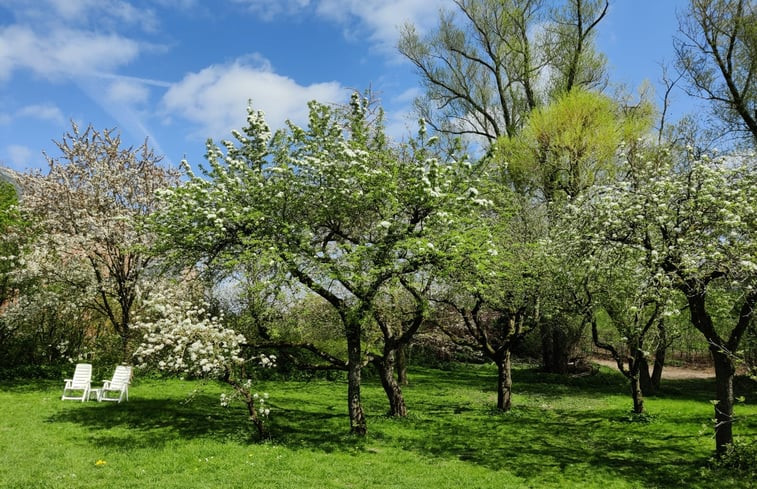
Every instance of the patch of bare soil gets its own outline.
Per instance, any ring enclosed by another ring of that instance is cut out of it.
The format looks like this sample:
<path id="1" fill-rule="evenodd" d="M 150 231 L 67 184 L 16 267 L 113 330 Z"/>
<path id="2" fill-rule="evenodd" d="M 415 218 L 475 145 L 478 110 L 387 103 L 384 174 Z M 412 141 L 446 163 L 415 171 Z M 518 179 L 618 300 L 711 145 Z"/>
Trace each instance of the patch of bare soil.
<path id="1" fill-rule="evenodd" d="M 714 369 L 710 367 L 679 367 L 666 365 L 663 369 L 662 378 L 665 379 L 699 379 L 714 378 L 715 376 Z M 593 357 L 590 361 L 597 364 L 615 369 L 617 369 L 617 365 L 615 361 L 597 357 Z"/>

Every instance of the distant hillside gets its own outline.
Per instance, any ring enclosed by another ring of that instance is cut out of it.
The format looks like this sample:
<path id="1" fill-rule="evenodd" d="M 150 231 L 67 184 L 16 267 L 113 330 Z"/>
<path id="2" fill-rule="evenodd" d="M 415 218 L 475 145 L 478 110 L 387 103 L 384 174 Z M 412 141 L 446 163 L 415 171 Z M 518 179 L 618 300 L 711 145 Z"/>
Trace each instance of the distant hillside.
<path id="1" fill-rule="evenodd" d="M 13 184 L 17 192 L 19 192 L 19 188 L 17 178 L 17 174 L 14 170 L 1 166 L 0 167 L 0 181 L 4 181 Z"/>

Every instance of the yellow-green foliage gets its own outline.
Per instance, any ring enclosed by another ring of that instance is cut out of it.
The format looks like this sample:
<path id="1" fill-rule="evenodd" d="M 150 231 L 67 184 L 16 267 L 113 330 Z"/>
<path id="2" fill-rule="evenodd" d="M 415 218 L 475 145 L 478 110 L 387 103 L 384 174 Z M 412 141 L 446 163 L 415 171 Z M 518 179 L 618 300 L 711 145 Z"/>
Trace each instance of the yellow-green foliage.
<path id="1" fill-rule="evenodd" d="M 613 175 L 618 167 L 615 156 L 622 143 L 634 141 L 649 129 L 653 112 L 649 104 L 643 103 L 632 110 L 622 110 L 615 101 L 601 94 L 580 90 L 572 90 L 549 105 L 533 111 L 522 131 L 514 138 L 501 138 L 496 144 L 494 153 L 496 158 L 507 166 L 508 176 L 516 186 L 525 191 L 538 192 L 547 200 L 553 200 L 563 195 L 574 197 L 600 179 Z"/>

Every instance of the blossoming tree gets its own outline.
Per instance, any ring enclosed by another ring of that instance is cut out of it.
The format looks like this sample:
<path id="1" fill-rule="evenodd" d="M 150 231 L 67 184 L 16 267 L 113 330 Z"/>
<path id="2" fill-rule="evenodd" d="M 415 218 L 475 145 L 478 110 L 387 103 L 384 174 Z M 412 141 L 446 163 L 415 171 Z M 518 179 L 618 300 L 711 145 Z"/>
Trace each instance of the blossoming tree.
<path id="1" fill-rule="evenodd" d="M 437 325 L 452 342 L 459 346 L 473 349 L 497 366 L 497 410 L 508 411 L 511 407 L 512 388 L 511 349 L 538 325 L 539 299 L 541 252 L 535 235 L 533 222 L 527 222 L 525 214 L 518 211 L 518 200 L 506 186 L 496 184 L 492 176 L 485 173 L 479 183 L 480 197 L 485 198 L 487 205 L 456 220 L 460 238 L 455 248 L 448 256 L 438 275 L 439 282 L 434 289 L 433 298 L 443 311 Z"/>
<path id="2" fill-rule="evenodd" d="M 715 436 L 717 452 L 722 454 L 733 441 L 732 431 L 734 398 L 733 379 L 735 373 L 734 358 L 750 324 L 754 320 L 757 301 L 757 170 L 753 156 L 695 159 L 689 155 L 673 155 L 669 157 L 642 159 L 632 164 L 631 177 L 627 180 L 604 188 L 584 203 L 597 224 L 589 236 L 596 244 L 638 255 L 639 264 L 651 270 L 651 279 L 658 287 L 675 289 L 685 297 L 691 322 L 708 342 L 716 373 Z"/>
<path id="3" fill-rule="evenodd" d="M 162 292 L 154 294 L 146 303 L 142 315 L 135 320 L 134 328 L 143 333 L 142 342 L 133 354 L 139 365 L 152 365 L 165 372 L 190 375 L 196 377 L 220 379 L 231 386 L 235 392 L 230 396 L 222 393 L 220 403 L 226 407 L 233 399 L 240 398 L 247 407 L 249 417 L 262 438 L 267 434 L 263 419 L 269 415 L 270 410 L 266 405 L 267 393 L 262 396 L 252 392 L 252 381 L 246 375 L 251 367 L 275 367 L 276 357 L 262 354 L 246 361 L 241 350 L 246 338 L 233 330 L 223 326 L 222 318 L 210 315 L 204 306 L 179 297 L 177 293 Z M 248 365 L 254 361 L 259 365 Z M 181 290 L 177 287 L 169 290 Z"/>
<path id="4" fill-rule="evenodd" d="M 29 231 L 34 239 L 31 245 L 33 253 L 59 257 L 62 262 L 81 264 L 77 268 L 86 272 L 77 275 L 77 287 L 85 292 L 85 306 L 107 320 L 121 339 L 123 357 L 127 358 L 127 344 L 130 334 L 132 315 L 142 296 L 147 294 L 158 271 L 155 258 L 148 250 L 154 236 L 142 226 L 145 217 L 155 211 L 157 203 L 155 190 L 176 184 L 178 173 L 159 164 L 161 160 L 145 143 L 137 148 L 123 148 L 119 136 L 108 130 L 100 132 L 89 126 L 83 132 L 73 123 L 72 131 L 56 143 L 61 153 L 59 157 L 47 156 L 50 171 L 45 175 L 34 173 L 21 175 L 19 181 L 22 196 L 20 206 L 22 214 L 30 224 Z M 65 283 L 74 277 L 61 274 L 55 260 L 39 260 L 40 273 Z"/>
<path id="5" fill-rule="evenodd" d="M 434 139 L 422 136 L 401 147 L 393 147 L 386 140 L 380 120 L 374 121 L 368 102 L 355 93 L 348 108 L 311 103 L 308 128 L 292 125 L 272 135 L 260 112 L 249 109 L 245 130 L 232 132 L 236 142 L 224 141 L 221 147 L 209 141 L 207 155 L 209 167 L 201 178 L 188 170 L 188 182 L 176 189 L 164 193 L 166 210 L 158 220 L 169 245 L 191 260 L 201 259 L 233 268 L 240 263 L 259 260 L 261 250 L 293 279 L 323 298 L 339 315 L 346 344 L 349 413 L 352 432 L 364 435 L 367 429 L 360 394 L 361 369 L 370 359 L 365 356 L 363 338 L 366 330 L 375 326 L 374 305 L 381 288 L 395 277 L 408 277 L 439 257 L 447 243 L 433 238 L 447 221 L 446 209 L 457 204 L 456 184 L 467 168 L 457 160 L 440 162 L 432 148 Z M 398 386 L 390 393 L 402 395 Z"/>

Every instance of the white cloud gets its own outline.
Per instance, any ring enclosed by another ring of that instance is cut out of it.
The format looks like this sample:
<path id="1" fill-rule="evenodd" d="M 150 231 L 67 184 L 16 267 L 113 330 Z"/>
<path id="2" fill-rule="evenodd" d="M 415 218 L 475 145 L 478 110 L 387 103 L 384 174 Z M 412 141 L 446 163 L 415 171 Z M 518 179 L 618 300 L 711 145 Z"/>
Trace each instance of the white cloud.
<path id="1" fill-rule="evenodd" d="M 138 81 L 122 78 L 114 81 L 107 89 L 106 97 L 110 102 L 129 105 L 139 105 L 144 104 L 148 100 L 150 92 L 146 85 Z"/>
<path id="2" fill-rule="evenodd" d="M 39 0 L 32 2 L 25 0 L 3 0 L 4 6 L 13 13 L 18 22 L 39 27 L 43 30 L 47 30 L 59 27 L 63 25 L 95 28 L 100 31 L 106 29 L 115 30 L 126 25 L 135 26 L 147 32 L 154 32 L 160 24 L 154 9 L 135 7 L 132 2 L 124 0 Z"/>
<path id="3" fill-rule="evenodd" d="M 399 27 L 407 22 L 414 23 L 421 32 L 438 21 L 438 12 L 441 7 L 449 7 L 452 3 L 448 0 L 321 0 L 317 7 L 318 15 L 341 24 L 347 29 L 352 29 L 356 19 L 362 29 L 368 30 L 370 39 L 382 49 L 390 53 L 396 52 L 396 47 L 399 36 Z"/>
<path id="4" fill-rule="evenodd" d="M 27 69 L 38 75 L 51 79 L 89 75 L 102 71 L 108 71 L 135 60 L 140 51 L 140 46 L 136 41 L 114 34 L 106 35 L 90 32 L 62 29 L 50 32 L 48 36 L 41 36 L 26 26 L 14 25 L 0 30 L 0 79 L 8 78 L 15 69 Z"/>
<path id="5" fill-rule="evenodd" d="M 28 147 L 19 145 L 9 145 L 6 151 L 9 157 L 8 166 L 16 170 L 22 171 L 28 168 L 34 167 L 31 161 L 34 152 Z"/>
<path id="6" fill-rule="evenodd" d="M 65 120 L 62 112 L 56 105 L 50 104 L 36 104 L 23 107 L 16 112 L 17 116 L 34 118 L 59 124 L 64 124 Z"/>
<path id="7" fill-rule="evenodd" d="M 391 102 L 397 104 L 412 104 L 415 99 L 419 96 L 422 95 L 423 91 L 420 87 L 411 87 L 398 94 L 392 98 Z"/>
<path id="8" fill-rule="evenodd" d="M 241 4 L 254 14 L 267 21 L 273 20 L 276 16 L 283 15 L 293 15 L 298 13 L 307 8 L 310 4 L 310 0 L 279 0 L 275 1 L 265 0 L 231 0 L 237 4 Z"/>
<path id="9" fill-rule="evenodd" d="M 282 128 L 287 118 L 301 125 L 307 121 L 307 102 L 314 99 L 323 102 L 343 102 L 346 98 L 346 89 L 337 82 L 326 82 L 302 86 L 292 79 L 273 72 L 266 62 L 254 66 L 245 58 L 226 65 L 213 65 L 195 73 L 190 73 L 168 90 L 163 98 L 162 106 L 166 116 L 178 115 L 198 125 L 193 135 L 203 137 L 228 138 L 230 130 L 242 128 L 245 118 L 245 108 L 251 99 L 254 108 L 265 111 L 267 121 L 272 129 Z"/>
<path id="10" fill-rule="evenodd" d="M 265 0 L 231 0 L 233 4 L 243 5 L 247 10 L 261 19 L 269 21 L 281 15 L 300 16 L 312 14 L 341 26 L 346 37 L 361 40 L 367 38 L 387 54 L 399 56 L 396 50 L 400 26 L 407 22 L 413 23 L 422 32 L 437 22 L 440 7 L 453 7 L 452 0 L 279 0 L 275 1 Z"/>

